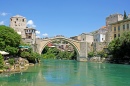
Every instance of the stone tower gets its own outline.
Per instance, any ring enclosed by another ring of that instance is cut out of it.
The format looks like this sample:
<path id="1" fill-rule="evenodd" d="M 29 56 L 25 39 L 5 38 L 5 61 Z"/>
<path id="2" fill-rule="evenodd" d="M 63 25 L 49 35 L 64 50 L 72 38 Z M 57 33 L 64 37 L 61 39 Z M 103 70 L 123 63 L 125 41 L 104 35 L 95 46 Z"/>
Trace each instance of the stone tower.
<path id="1" fill-rule="evenodd" d="M 21 35 L 22 38 L 25 38 L 25 33 L 24 29 L 26 29 L 27 24 L 26 26 L 27 23 L 26 18 L 22 16 L 18 15 L 11 17 L 10 20 L 10 27 L 14 29 L 17 33 Z"/>
<path id="2" fill-rule="evenodd" d="M 112 36 L 111 29 L 111 25 L 110 24 L 123 20 L 123 15 L 121 14 L 111 14 L 113 15 L 108 15 L 110 16 L 106 17 L 106 27 L 108 31 L 106 34 L 106 42 L 108 43 L 112 41 Z"/>
<path id="3" fill-rule="evenodd" d="M 112 23 L 116 23 L 115 22 L 123 20 L 123 15 L 121 14 L 111 14 L 113 15 L 109 15 L 106 19 L 106 26 L 107 26 Z"/>

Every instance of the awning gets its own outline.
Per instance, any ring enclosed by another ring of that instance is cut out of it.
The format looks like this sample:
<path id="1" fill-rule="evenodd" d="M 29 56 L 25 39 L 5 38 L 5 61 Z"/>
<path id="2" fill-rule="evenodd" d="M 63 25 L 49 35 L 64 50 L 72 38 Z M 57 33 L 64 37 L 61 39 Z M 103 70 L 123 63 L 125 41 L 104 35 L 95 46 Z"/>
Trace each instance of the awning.
<path id="1" fill-rule="evenodd" d="M 9 53 L 4 51 L 0 51 L 0 54 L 5 55 L 9 54 Z"/>
<path id="2" fill-rule="evenodd" d="M 28 46 L 19 46 L 19 48 L 31 48 Z"/>

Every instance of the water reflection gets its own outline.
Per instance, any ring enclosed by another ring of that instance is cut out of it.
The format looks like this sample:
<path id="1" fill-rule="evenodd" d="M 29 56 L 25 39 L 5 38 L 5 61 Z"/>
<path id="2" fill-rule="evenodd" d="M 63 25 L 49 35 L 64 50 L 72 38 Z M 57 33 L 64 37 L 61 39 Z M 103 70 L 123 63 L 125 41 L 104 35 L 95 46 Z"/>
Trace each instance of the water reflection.
<path id="1" fill-rule="evenodd" d="M 68 61 L 50 60 L 46 60 L 39 64 L 38 64 L 33 67 L 29 67 L 29 68 L 27 71 L 13 74 L 5 75 L 0 74 L 0 86 L 44 86 L 42 85 L 47 86 L 129 86 L 130 84 L 129 80 L 130 78 L 130 66 L 126 65 L 120 65 L 96 63 L 82 62 L 72 61 Z"/>

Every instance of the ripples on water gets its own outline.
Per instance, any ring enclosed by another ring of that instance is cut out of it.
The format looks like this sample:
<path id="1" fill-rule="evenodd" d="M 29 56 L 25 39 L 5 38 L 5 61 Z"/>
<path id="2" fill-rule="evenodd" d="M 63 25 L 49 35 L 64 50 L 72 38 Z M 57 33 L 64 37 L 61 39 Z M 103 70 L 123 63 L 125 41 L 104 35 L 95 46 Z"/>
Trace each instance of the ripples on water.
<path id="1" fill-rule="evenodd" d="M 29 69 L 24 72 L 17 73 L 13 74 L 0 74 L 0 86 L 130 86 L 130 65 L 120 65 L 116 64 L 100 63 L 81 62 L 65 60 L 45 60 L 40 63 L 42 64 L 38 64 L 33 67 L 29 67 Z"/>

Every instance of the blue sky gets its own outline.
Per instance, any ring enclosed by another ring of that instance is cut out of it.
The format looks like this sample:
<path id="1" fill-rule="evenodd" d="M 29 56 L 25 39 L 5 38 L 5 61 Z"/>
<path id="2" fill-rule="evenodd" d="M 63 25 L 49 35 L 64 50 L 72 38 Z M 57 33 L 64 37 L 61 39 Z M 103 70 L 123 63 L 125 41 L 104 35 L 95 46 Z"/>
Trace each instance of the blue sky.
<path id="1" fill-rule="evenodd" d="M 130 0 L 0 0 L 0 24 L 3 24 L 9 26 L 9 20 L 11 16 L 14 16 L 18 14 L 25 17 L 29 21 L 28 24 L 35 26 L 35 28 L 41 33 L 37 35 L 41 37 L 48 35 L 48 37 L 52 37 L 56 35 L 64 35 L 65 37 L 69 37 L 78 35 L 82 33 L 88 33 L 98 29 L 103 26 L 105 25 L 105 21 L 106 17 L 112 14 L 118 13 L 123 14 L 125 10 L 128 15 L 130 12 L 130 4 L 129 6 Z"/>

